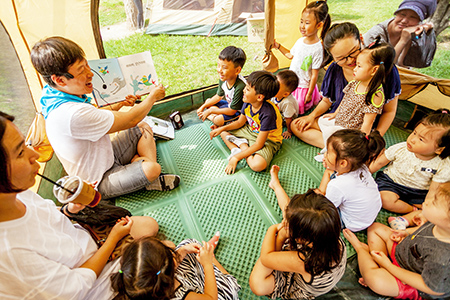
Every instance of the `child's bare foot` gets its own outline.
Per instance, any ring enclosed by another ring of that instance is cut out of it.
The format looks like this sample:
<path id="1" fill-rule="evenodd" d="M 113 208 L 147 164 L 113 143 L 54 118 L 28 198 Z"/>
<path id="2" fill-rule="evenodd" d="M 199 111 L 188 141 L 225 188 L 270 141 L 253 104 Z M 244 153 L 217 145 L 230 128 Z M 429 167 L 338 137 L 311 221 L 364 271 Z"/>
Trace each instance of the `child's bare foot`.
<path id="1" fill-rule="evenodd" d="M 278 175 L 280 168 L 279 166 L 275 165 L 274 164 L 271 168 L 270 172 L 271 178 L 270 183 L 269 181 L 269 186 L 271 189 L 275 189 L 276 185 L 280 185 L 280 183 Z"/>
<path id="2" fill-rule="evenodd" d="M 356 235 L 351 231 L 348 229 L 344 229 L 343 232 L 344 237 L 347 239 L 354 248 L 356 252 L 363 250 L 369 251 L 369 249 L 368 245 L 362 242 L 360 242 Z"/>
<path id="3" fill-rule="evenodd" d="M 359 277 L 358 283 L 363 286 L 365 287 L 369 287 L 368 286 L 365 282 L 364 278 L 362 276 L 360 279 Z"/>
<path id="4" fill-rule="evenodd" d="M 208 242 L 213 248 L 214 249 L 215 249 L 218 243 L 220 237 L 220 233 L 218 230 L 215 234 Z"/>

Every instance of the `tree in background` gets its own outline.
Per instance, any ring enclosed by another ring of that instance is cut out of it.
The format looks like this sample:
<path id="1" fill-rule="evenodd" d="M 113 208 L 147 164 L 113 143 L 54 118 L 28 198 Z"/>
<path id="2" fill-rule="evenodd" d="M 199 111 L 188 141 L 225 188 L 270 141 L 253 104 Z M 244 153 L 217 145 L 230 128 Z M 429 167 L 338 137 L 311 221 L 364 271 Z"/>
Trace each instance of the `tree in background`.
<path id="1" fill-rule="evenodd" d="M 435 31 L 437 36 L 443 31 L 450 25 L 450 0 L 438 0 L 437 2 L 437 6 L 436 10 L 432 16 L 430 18 L 430 22 L 433 23 Z"/>

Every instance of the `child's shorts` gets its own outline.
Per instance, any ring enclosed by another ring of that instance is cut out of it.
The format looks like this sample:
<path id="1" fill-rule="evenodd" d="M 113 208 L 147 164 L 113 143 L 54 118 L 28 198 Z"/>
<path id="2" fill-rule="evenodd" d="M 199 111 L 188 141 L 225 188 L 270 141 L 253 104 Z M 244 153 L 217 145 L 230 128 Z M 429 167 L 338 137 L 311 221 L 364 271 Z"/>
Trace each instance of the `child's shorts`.
<path id="1" fill-rule="evenodd" d="M 424 190 L 412 188 L 396 183 L 387 175 L 383 171 L 379 171 L 376 176 L 376 182 L 378 185 L 378 189 L 381 193 L 381 191 L 389 191 L 399 195 L 399 199 L 411 205 L 417 204 L 421 204 L 423 203 L 428 192 L 428 190 Z"/>
<path id="2" fill-rule="evenodd" d="M 404 299 L 421 300 L 423 299 L 419 294 L 418 290 L 404 283 L 397 278 L 395 277 L 399 290 L 399 293 L 397 297 L 394 298 L 399 299 Z M 391 254 L 391 260 L 394 265 L 400 267 L 395 257 L 395 250 L 398 243 L 394 242 L 392 247 Z"/>
<path id="3" fill-rule="evenodd" d="M 228 115 L 222 114 L 222 115 L 224 119 L 224 123 L 227 123 L 235 120 L 239 117 L 240 113 L 240 111 L 238 111 L 233 115 Z M 219 108 L 225 108 L 229 107 L 228 102 L 225 100 L 221 100 L 215 105 Z"/>
<path id="4" fill-rule="evenodd" d="M 312 94 L 312 99 L 309 103 L 305 103 L 305 98 L 309 89 L 310 88 L 302 88 L 298 87 L 297 89 L 292 92 L 292 94 L 296 99 L 299 105 L 299 115 L 302 115 L 307 111 L 313 106 L 318 104 L 321 99 L 321 96 L 318 89 L 317 85 L 316 85 Z"/>
<path id="5" fill-rule="evenodd" d="M 267 139 L 263 147 L 259 150 L 254 153 L 262 156 L 266 161 L 268 167 L 273 157 L 280 148 L 282 143 L 273 142 L 271 139 Z M 258 135 L 249 128 L 248 123 L 246 125 L 238 129 L 230 131 L 230 134 L 237 136 L 235 137 L 244 138 L 249 141 L 249 146 L 253 145 L 256 141 Z"/>

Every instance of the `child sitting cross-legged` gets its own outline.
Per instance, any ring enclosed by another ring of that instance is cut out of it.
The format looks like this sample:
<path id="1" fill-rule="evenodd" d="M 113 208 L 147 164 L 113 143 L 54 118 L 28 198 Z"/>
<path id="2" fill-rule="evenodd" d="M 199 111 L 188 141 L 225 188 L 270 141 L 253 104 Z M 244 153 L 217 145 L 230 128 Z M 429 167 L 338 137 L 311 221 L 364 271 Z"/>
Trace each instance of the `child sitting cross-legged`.
<path id="1" fill-rule="evenodd" d="M 376 179 L 381 196 L 383 208 L 396 213 L 408 213 L 420 207 L 427 194 L 433 194 L 439 184 L 450 180 L 450 148 L 450 111 L 447 109 L 439 109 L 431 113 L 421 120 L 412 133 L 408 136 L 407 141 L 391 146 L 371 164 L 370 169 L 372 173 L 389 164 L 383 172 L 378 172 Z"/>
<path id="2" fill-rule="evenodd" d="M 216 95 L 206 100 L 204 104 L 200 106 L 197 111 L 199 118 L 203 121 L 207 118 L 213 122 L 212 128 L 215 128 L 238 118 L 243 104 L 242 99 L 245 86 L 245 79 L 240 74 L 245 63 L 246 59 L 246 54 L 242 49 L 234 46 L 228 46 L 220 52 L 217 65 L 217 70 L 219 77 L 219 83 Z"/>
<path id="3" fill-rule="evenodd" d="M 244 90 L 243 102 L 244 102 L 239 119 L 229 124 L 213 129 L 210 133 L 210 139 L 220 135 L 225 143 L 231 151 L 229 158 L 229 162 L 225 169 L 226 174 L 231 174 L 235 171 L 237 164 L 240 160 L 245 158 L 248 164 L 253 171 L 259 172 L 265 170 L 270 163 L 275 153 L 280 149 L 282 142 L 282 118 L 278 109 L 269 99 L 277 94 L 279 88 L 279 84 L 275 76 L 266 71 L 255 71 L 249 75 L 246 86 Z"/>
<path id="4" fill-rule="evenodd" d="M 286 125 L 287 129 L 283 134 L 283 138 L 287 139 L 292 136 L 292 132 L 290 128 L 290 125 L 293 119 L 297 117 L 299 113 L 299 107 L 297 101 L 291 93 L 297 88 L 299 80 L 297 74 L 290 70 L 284 70 L 279 72 L 276 76 L 280 86 L 278 93 L 271 99 L 272 103 L 276 104 L 280 111 L 282 115 Z"/>
<path id="5" fill-rule="evenodd" d="M 271 181 L 268 185 L 274 190 L 285 219 L 282 223 L 270 226 L 263 241 L 260 257 L 253 268 L 249 282 L 252 291 L 257 295 L 267 295 L 273 299 L 310 299 L 328 292 L 334 287 L 344 274 L 346 263 L 346 246 L 340 237 L 341 225 L 338 211 L 331 202 L 322 195 L 316 193 L 311 189 L 305 194 L 298 194 L 289 199 L 278 179 L 279 167 L 274 165 L 271 170 Z"/>
<path id="6" fill-rule="evenodd" d="M 424 217 L 430 221 L 419 227 L 409 228 L 405 231 L 393 231 L 389 227 L 379 223 L 375 223 L 368 228 L 368 245 L 360 242 L 356 236 L 349 230 L 344 230 L 344 236 L 353 246 L 357 252 L 359 268 L 362 276 L 359 282 L 380 295 L 394 297 L 398 299 L 450 299 L 450 293 L 450 200 L 450 183 L 440 184 L 435 194 L 431 197 L 427 197 L 422 205 Z"/>
<path id="7" fill-rule="evenodd" d="M 173 243 L 168 241 L 161 241 L 153 237 L 145 237 L 134 241 L 124 249 L 121 259 L 121 268 L 118 273 L 113 274 L 111 278 L 113 290 L 117 293 L 115 300 L 148 299 L 157 300 L 165 300 L 169 299 L 176 300 L 214 299 L 223 300 L 237 300 L 240 288 L 236 279 L 226 271 L 216 259 L 213 252 L 218 240 L 218 234 L 209 241 L 201 243 L 192 239 L 184 240 L 174 249 Z"/>

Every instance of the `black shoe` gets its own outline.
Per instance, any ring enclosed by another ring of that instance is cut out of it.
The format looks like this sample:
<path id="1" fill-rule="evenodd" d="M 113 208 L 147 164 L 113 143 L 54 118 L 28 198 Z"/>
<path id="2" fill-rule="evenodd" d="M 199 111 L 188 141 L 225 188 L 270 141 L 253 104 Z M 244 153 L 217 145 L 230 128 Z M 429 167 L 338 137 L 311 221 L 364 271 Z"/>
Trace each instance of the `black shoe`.
<path id="1" fill-rule="evenodd" d="M 158 178 L 153 181 L 147 186 L 146 187 L 147 190 L 168 191 L 178 187 L 178 186 L 180 182 L 180 176 L 172 174 L 167 174 L 161 173 Z"/>

